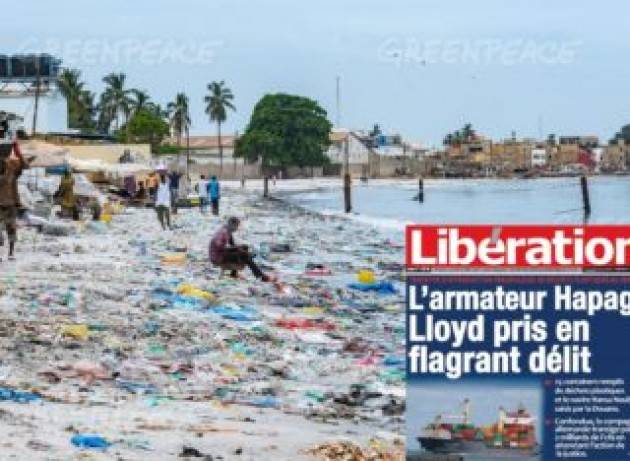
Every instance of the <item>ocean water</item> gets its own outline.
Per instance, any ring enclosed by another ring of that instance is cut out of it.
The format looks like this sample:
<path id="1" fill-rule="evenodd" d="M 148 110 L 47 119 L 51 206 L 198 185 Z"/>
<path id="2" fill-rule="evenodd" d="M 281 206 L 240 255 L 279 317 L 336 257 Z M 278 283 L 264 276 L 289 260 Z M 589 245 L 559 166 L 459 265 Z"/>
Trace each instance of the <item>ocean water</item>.
<path id="1" fill-rule="evenodd" d="M 425 199 L 422 204 L 412 199 L 417 193 L 417 184 L 405 183 L 400 184 L 376 182 L 367 185 L 355 182 L 352 193 L 353 207 L 352 219 L 379 226 L 396 239 L 403 240 L 403 226 L 408 223 L 447 224 L 584 224 L 584 214 L 580 182 L 579 178 L 550 178 L 544 179 L 479 180 L 426 180 L 424 186 Z M 592 211 L 588 222 L 594 224 L 615 224 L 630 223 L 630 177 L 615 176 L 607 177 L 589 177 L 589 193 Z M 465 388 L 458 392 L 445 393 L 442 398 L 434 395 L 429 398 L 418 396 L 408 401 L 408 432 L 407 443 L 409 460 L 423 460 L 414 437 L 417 430 L 433 418 L 440 408 L 451 408 L 447 399 L 470 394 L 473 390 Z M 311 210 L 336 215 L 343 215 L 343 194 L 340 186 L 316 191 L 291 194 L 289 200 Z M 496 461 L 497 458 L 466 456 L 464 461 Z M 477 415 L 486 423 L 490 422 L 490 416 L 484 417 L 483 410 Z M 518 458 L 522 461 L 536 461 L 541 458 Z M 541 406 L 530 402 L 531 411 Z M 538 427 L 538 439 L 544 443 Z M 497 410 L 488 406 L 490 412 Z"/>
<path id="2" fill-rule="evenodd" d="M 384 228 L 401 230 L 404 223 L 451 224 L 517 224 L 521 223 L 544 224 L 575 224 L 584 222 L 581 188 L 579 178 L 546 178 L 540 179 L 479 180 L 426 180 L 424 185 L 425 199 L 423 203 L 412 200 L 417 192 L 417 184 L 362 184 L 355 180 L 352 192 L 353 218 L 378 225 Z M 630 223 L 630 176 L 602 177 L 589 177 L 589 192 L 592 210 L 589 223 L 610 224 Z M 343 214 L 343 199 L 341 187 L 318 191 L 293 194 L 291 200 L 309 209 L 336 214 Z"/>

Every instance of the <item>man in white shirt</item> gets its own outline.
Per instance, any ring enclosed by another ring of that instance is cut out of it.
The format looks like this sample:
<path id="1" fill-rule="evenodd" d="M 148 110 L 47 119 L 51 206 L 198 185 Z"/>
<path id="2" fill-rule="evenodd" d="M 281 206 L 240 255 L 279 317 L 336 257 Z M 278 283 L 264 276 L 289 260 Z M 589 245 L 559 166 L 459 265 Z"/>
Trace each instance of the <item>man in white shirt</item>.
<path id="1" fill-rule="evenodd" d="M 165 174 L 161 174 L 156 194 L 155 207 L 159 221 L 163 229 L 171 228 L 170 214 L 171 198 L 171 190 Z"/>
<path id="2" fill-rule="evenodd" d="M 206 211 L 208 202 L 208 182 L 203 174 L 201 176 L 197 186 L 199 198 L 199 206 L 200 212 L 204 213 Z"/>

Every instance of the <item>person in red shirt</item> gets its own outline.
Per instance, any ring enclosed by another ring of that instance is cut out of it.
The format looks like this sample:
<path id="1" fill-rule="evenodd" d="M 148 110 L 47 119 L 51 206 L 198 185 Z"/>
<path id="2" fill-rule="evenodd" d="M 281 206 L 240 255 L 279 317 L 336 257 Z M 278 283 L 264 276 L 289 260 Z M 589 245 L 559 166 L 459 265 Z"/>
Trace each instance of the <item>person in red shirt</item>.
<path id="1" fill-rule="evenodd" d="M 244 268 L 244 266 L 248 266 L 255 277 L 260 279 L 265 282 L 273 282 L 275 281 L 270 275 L 264 274 L 254 261 L 251 253 L 247 245 L 235 245 L 233 235 L 238 229 L 241 221 L 235 217 L 230 217 L 225 225 L 220 228 L 211 239 L 209 250 L 210 261 L 221 269 L 230 271 L 232 277 L 238 277 L 238 272 Z"/>

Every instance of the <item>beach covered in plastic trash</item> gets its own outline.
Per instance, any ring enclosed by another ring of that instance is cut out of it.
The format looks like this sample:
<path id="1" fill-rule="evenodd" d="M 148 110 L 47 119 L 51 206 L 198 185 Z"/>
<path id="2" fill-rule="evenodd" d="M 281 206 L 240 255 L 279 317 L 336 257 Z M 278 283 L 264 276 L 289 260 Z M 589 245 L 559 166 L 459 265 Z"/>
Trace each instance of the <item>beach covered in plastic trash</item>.
<path id="1" fill-rule="evenodd" d="M 69 236 L 39 234 L 35 228 L 21 229 L 16 261 L 0 265 L 0 431 L 0 459 L 35 460 L 165 460 L 169 459 L 244 460 L 307 460 L 312 459 L 403 460 L 404 419 L 404 293 L 401 281 L 403 241 L 390 241 L 377 229 L 336 217 L 315 215 L 276 201 L 262 201 L 258 193 L 226 190 L 221 219 L 189 208 L 174 216 L 174 230 L 162 232 L 152 209 L 126 209 L 108 222 L 73 223 Z M 229 214 L 244 219 L 236 241 L 252 244 L 260 264 L 284 283 L 282 291 L 256 281 L 247 271 L 241 281 L 223 276 L 207 263 L 208 239 Z"/>

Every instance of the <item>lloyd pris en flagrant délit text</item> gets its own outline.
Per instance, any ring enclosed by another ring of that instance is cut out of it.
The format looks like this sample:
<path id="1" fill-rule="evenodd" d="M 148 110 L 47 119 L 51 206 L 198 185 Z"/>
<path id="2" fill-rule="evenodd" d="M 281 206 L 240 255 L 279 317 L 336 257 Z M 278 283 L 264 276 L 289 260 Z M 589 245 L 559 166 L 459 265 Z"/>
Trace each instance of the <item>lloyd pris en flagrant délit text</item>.
<path id="1" fill-rule="evenodd" d="M 603 312 L 615 312 L 624 317 L 630 315 L 630 291 L 579 290 L 570 285 L 555 285 L 552 293 L 538 289 L 507 289 L 500 285 L 488 290 L 447 290 L 433 289 L 426 285 L 409 285 L 408 290 L 408 339 L 410 346 L 408 353 L 408 365 L 410 374 L 433 374 L 455 379 L 467 374 L 519 374 L 525 372 L 536 374 L 587 374 L 592 372 L 592 354 L 590 350 L 591 328 L 588 318 Z M 546 320 L 535 317 L 547 307 L 553 309 L 558 316 L 552 328 Z M 475 316 L 465 319 L 449 319 L 448 315 L 455 312 L 475 312 Z M 487 320 L 485 313 L 509 313 L 509 318 Z M 531 344 L 538 345 L 524 357 L 519 345 Z M 564 319 L 559 317 L 563 312 L 581 314 L 578 318 Z M 472 350 L 476 346 L 490 345 L 492 350 Z M 553 304 L 546 302 L 553 295 Z M 438 344 L 442 347 L 430 347 Z"/>

